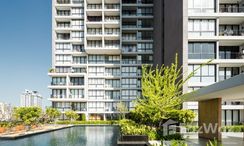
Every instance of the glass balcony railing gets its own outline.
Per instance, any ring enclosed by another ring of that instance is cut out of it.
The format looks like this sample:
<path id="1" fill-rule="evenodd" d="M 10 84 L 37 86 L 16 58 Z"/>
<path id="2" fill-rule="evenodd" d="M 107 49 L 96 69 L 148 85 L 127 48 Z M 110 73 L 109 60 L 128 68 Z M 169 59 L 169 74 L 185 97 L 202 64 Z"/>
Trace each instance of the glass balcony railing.
<path id="1" fill-rule="evenodd" d="M 88 4 L 87 7 L 87 9 L 102 9 L 102 4 Z"/>
<path id="2" fill-rule="evenodd" d="M 191 59 L 214 59 L 215 58 L 215 54 L 213 53 L 209 53 L 205 54 L 201 53 L 188 53 L 188 58 Z"/>
<path id="3" fill-rule="evenodd" d="M 222 30 L 219 32 L 219 36 L 244 36 L 244 31 L 243 30 L 239 30 L 225 29 L 227 30 Z"/>
<path id="4" fill-rule="evenodd" d="M 57 95 L 51 94 L 51 98 L 56 98 L 63 99 L 61 98 L 66 98 L 68 97 L 64 94 L 65 95 Z"/>
<path id="5" fill-rule="evenodd" d="M 116 16 L 112 17 L 114 16 L 105 16 L 105 22 L 116 22 L 120 21 L 120 17 Z"/>
<path id="6" fill-rule="evenodd" d="M 244 13 L 244 7 L 234 6 L 220 6 L 219 10 L 221 14 L 222 13 Z"/>
<path id="7" fill-rule="evenodd" d="M 70 4 L 70 0 L 57 0 L 57 3 L 60 4 Z"/>
<path id="8" fill-rule="evenodd" d="M 222 52 L 220 51 L 219 55 L 219 59 L 242 59 L 242 54 L 238 52 Z"/>
<path id="9" fill-rule="evenodd" d="M 64 82 L 51 82 L 51 85 L 54 86 L 65 86 L 67 84 Z"/>
<path id="10" fill-rule="evenodd" d="M 105 9 L 120 9 L 120 5 L 118 4 L 105 4 Z"/>

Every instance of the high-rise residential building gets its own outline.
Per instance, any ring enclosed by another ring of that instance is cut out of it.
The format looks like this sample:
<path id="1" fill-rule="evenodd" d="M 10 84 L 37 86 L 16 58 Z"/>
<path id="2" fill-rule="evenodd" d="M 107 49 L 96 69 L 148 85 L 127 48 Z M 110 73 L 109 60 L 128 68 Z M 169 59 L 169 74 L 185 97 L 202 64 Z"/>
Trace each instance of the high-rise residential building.
<path id="1" fill-rule="evenodd" d="M 20 106 L 23 107 L 30 107 L 35 106 L 43 108 L 42 107 L 42 101 L 43 97 L 36 91 L 25 90 L 21 95 L 20 98 Z"/>
<path id="2" fill-rule="evenodd" d="M 199 70 L 183 89 L 184 93 L 212 84 L 221 80 L 226 79 L 242 72 L 244 63 L 244 59 L 242 59 L 242 46 L 244 39 L 242 31 L 242 22 L 244 22 L 244 15 L 241 1 L 207 0 L 107 0 L 52 0 L 53 4 L 52 11 L 53 15 L 52 44 L 52 69 L 48 72 L 53 81 L 49 87 L 52 91 L 51 96 L 52 106 L 59 109 L 63 112 L 70 109 L 75 110 L 77 113 L 86 115 L 87 119 L 110 119 L 116 117 L 118 112 L 117 107 L 118 103 L 123 102 L 129 110 L 133 109 L 134 105 L 132 101 L 141 95 L 141 68 L 142 64 L 169 65 L 174 61 L 176 53 L 178 54 L 179 64 L 183 66 L 183 73 L 186 74 L 196 68 L 210 59 L 214 60 Z M 238 106 L 228 104 L 227 106 L 223 105 L 224 109 L 228 107 L 229 109 L 223 110 L 224 124 L 230 116 L 232 121 L 242 121 L 241 113 L 244 111 Z M 185 103 L 183 107 L 197 111 L 197 104 L 193 103 Z M 233 111 L 232 106 L 239 109 Z M 243 104 L 239 101 L 234 104 Z"/>
<path id="3" fill-rule="evenodd" d="M 0 121 L 7 121 L 11 120 L 12 116 L 13 107 L 9 104 L 1 102 L 0 103 Z"/>
<path id="4" fill-rule="evenodd" d="M 188 0 L 188 73 L 199 67 L 200 64 L 205 63 L 210 59 L 214 59 L 211 63 L 202 67 L 196 73 L 188 82 L 188 92 L 192 91 L 229 78 L 244 72 L 244 0 Z M 244 121 L 244 95 L 242 101 L 227 101 L 223 102 L 222 121 L 223 125 L 231 125 L 240 123 Z M 197 103 L 187 103 L 184 107 L 191 109 L 197 110 Z"/>

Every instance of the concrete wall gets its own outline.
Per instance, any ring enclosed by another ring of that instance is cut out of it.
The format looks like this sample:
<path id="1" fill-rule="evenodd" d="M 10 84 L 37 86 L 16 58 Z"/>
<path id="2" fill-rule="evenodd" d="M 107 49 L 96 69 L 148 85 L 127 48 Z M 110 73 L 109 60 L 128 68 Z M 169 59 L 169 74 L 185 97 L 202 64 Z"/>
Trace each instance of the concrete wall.
<path id="1" fill-rule="evenodd" d="M 202 138 L 212 139 L 216 138 L 217 140 L 221 141 L 221 132 L 218 130 L 221 126 L 221 119 L 222 114 L 221 105 L 222 101 L 221 98 L 217 98 L 219 99 L 212 99 L 203 101 L 199 101 L 199 107 L 198 111 L 199 119 L 199 127 L 202 127 L 199 133 L 199 137 Z M 208 130 L 203 127 L 210 128 L 208 127 L 212 125 L 214 130 L 214 128 L 216 128 L 218 129 L 214 131 L 206 131 Z M 216 126 L 218 127 L 215 127 Z"/>

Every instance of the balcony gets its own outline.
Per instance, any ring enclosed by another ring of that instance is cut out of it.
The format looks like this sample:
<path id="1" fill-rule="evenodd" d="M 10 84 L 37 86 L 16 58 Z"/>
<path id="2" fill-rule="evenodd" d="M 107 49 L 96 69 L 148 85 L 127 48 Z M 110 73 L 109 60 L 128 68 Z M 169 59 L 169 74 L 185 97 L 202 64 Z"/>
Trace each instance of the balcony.
<path id="1" fill-rule="evenodd" d="M 100 28 L 88 28 L 87 30 L 87 34 L 90 35 L 102 35 L 102 29 Z"/>
<path id="2" fill-rule="evenodd" d="M 114 22 L 119 23 L 120 19 L 120 17 L 118 16 L 105 16 L 105 22 Z"/>
<path id="3" fill-rule="evenodd" d="M 67 98 L 66 94 L 61 95 L 57 95 L 51 94 L 51 96 L 50 97 L 54 99 L 60 99 Z"/>
<path id="4" fill-rule="evenodd" d="M 51 82 L 51 86 L 66 86 L 66 82 Z"/>
<path id="5" fill-rule="evenodd" d="M 242 30 L 227 29 L 223 29 L 225 30 L 220 30 L 219 35 L 220 36 L 244 36 L 244 31 Z"/>
<path id="6" fill-rule="evenodd" d="M 57 33 L 57 40 L 70 40 L 70 34 L 68 33 Z"/>
<path id="7" fill-rule="evenodd" d="M 220 51 L 219 55 L 219 59 L 243 59 L 242 55 L 243 56 L 241 53 L 237 52 L 222 52 Z"/>
<path id="8" fill-rule="evenodd" d="M 57 4 L 70 4 L 72 2 L 69 0 L 57 0 Z"/>
<path id="9" fill-rule="evenodd" d="M 191 59 L 215 59 L 216 57 L 215 58 L 216 54 L 214 53 L 188 53 L 188 58 Z"/>
<path id="10" fill-rule="evenodd" d="M 87 16 L 87 22 L 102 22 L 102 16 Z"/>
<path id="11" fill-rule="evenodd" d="M 219 12 L 222 13 L 244 13 L 244 7 L 239 7 L 239 4 L 220 4 Z"/>
<path id="12" fill-rule="evenodd" d="M 122 52 L 125 53 L 136 53 L 137 51 L 137 47 L 135 46 L 123 46 L 122 48 Z"/>
<path id="13" fill-rule="evenodd" d="M 102 9 L 102 4 L 88 4 L 87 7 L 87 9 L 95 10 L 98 9 Z"/>
<path id="14" fill-rule="evenodd" d="M 120 5 L 118 4 L 105 4 L 105 9 L 110 9 L 108 10 L 115 9 L 120 9 Z"/>

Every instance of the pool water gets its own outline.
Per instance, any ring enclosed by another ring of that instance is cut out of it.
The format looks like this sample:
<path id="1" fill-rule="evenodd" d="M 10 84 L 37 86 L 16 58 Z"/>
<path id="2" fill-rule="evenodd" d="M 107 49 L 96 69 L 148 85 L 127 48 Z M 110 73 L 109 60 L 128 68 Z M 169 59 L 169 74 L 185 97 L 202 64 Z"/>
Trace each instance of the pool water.
<path id="1" fill-rule="evenodd" d="M 79 127 L 74 127 L 60 130 L 56 131 L 28 137 L 15 140 L 0 140 L 0 146 L 116 146 L 117 144 L 117 140 L 119 133 L 119 128 L 116 126 L 77 126 Z"/>

